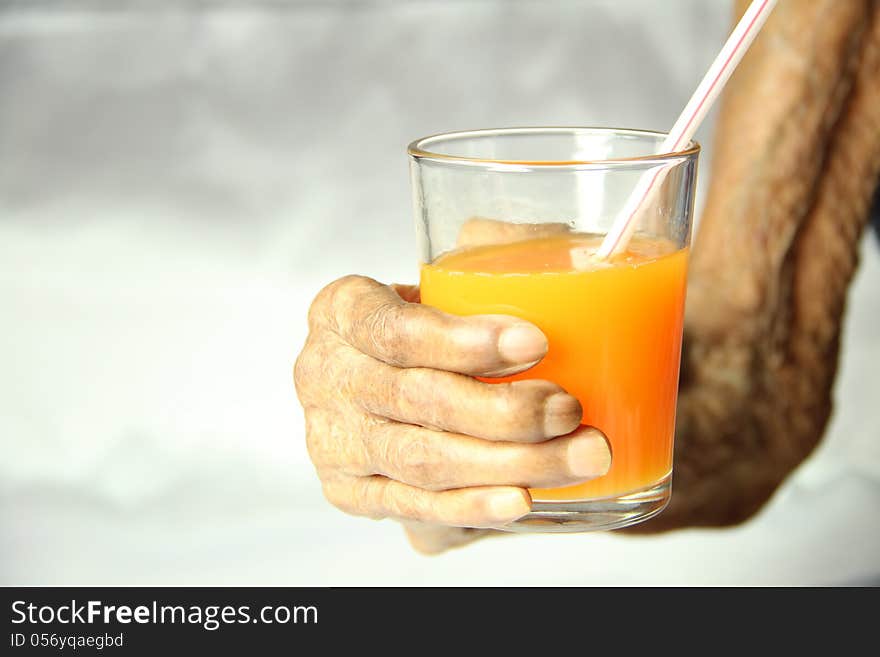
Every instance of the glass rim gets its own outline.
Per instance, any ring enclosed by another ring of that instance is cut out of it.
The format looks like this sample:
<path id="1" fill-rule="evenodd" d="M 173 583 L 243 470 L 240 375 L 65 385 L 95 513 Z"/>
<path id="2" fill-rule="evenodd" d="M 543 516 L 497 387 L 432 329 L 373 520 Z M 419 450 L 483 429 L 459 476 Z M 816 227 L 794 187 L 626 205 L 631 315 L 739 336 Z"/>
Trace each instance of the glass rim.
<path id="1" fill-rule="evenodd" d="M 597 134 L 639 137 L 665 137 L 668 133 L 652 130 L 603 127 L 569 126 L 548 126 L 546 127 L 519 127 L 482 129 L 437 133 L 414 140 L 407 147 L 408 154 L 415 160 L 430 160 L 442 163 L 497 167 L 526 168 L 587 168 L 611 166 L 666 164 L 672 161 L 696 156 L 701 150 L 700 143 L 692 139 L 685 149 L 673 152 L 648 154 L 640 156 L 585 160 L 518 160 L 483 158 L 440 153 L 429 150 L 430 144 L 465 138 L 493 136 L 510 136 L 534 134 Z"/>

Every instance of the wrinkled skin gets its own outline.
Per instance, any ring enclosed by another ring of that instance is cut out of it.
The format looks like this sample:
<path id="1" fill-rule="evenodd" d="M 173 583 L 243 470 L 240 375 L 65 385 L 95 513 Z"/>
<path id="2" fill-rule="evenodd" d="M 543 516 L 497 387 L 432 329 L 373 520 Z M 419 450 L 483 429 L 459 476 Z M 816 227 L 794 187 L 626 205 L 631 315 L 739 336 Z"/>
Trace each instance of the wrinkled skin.
<path id="1" fill-rule="evenodd" d="M 419 304 L 416 287 L 386 286 L 366 277 L 348 276 L 329 285 L 314 299 L 309 316 L 310 335 L 295 367 L 295 383 L 305 412 L 307 444 L 328 500 L 345 512 L 377 518 L 392 517 L 403 521 L 416 548 L 429 553 L 486 534 L 486 529 L 501 526 L 527 513 L 531 505 L 527 487 L 553 487 L 579 483 L 606 473 L 612 458 L 606 439 L 597 429 L 580 426 L 582 411 L 578 401 L 553 382 L 534 380 L 489 385 L 473 378 L 509 375 L 530 368 L 546 354 L 547 341 L 539 329 L 517 318 L 495 315 L 456 317 Z M 503 239 L 509 231 L 547 232 L 554 227 L 520 226 L 474 219 L 462 233 L 461 244 Z"/>
<path id="2" fill-rule="evenodd" d="M 624 532 L 655 532 L 685 527 L 731 525 L 751 517 L 820 440 L 828 420 L 846 292 L 857 263 L 857 248 L 880 172 L 880 3 L 876 0 L 782 0 L 728 86 L 718 124 L 711 187 L 691 263 L 676 436 L 674 493 L 669 508 L 656 518 Z M 528 512 L 528 486 L 559 486 L 599 476 L 611 465 L 607 443 L 597 430 L 579 426 L 581 411 L 577 401 L 552 382 L 534 380 L 489 386 L 470 377 L 509 374 L 527 369 L 544 355 L 547 343 L 538 330 L 515 318 L 499 316 L 455 318 L 419 304 L 417 288 L 384 286 L 364 277 L 347 277 L 329 285 L 316 298 L 309 315 L 310 336 L 295 366 L 296 388 L 305 410 L 308 448 L 329 501 L 349 513 L 401 519 L 414 548 L 429 553 L 465 544 Z M 460 238 L 462 245 L 517 238 L 516 229 L 479 219 L 467 225 Z M 748 2 L 737 0 L 740 14 Z"/>

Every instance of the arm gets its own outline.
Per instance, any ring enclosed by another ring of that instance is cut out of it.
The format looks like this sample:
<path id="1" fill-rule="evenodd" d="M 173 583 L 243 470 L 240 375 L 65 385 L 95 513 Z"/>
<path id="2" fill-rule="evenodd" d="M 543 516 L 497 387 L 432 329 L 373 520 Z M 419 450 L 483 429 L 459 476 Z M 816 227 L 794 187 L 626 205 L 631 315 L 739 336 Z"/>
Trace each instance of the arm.
<path id="1" fill-rule="evenodd" d="M 676 441 L 675 489 L 670 507 L 656 519 L 633 530 L 647 532 L 697 525 L 716 526 L 738 523 L 756 513 L 790 472 L 809 455 L 822 436 L 831 412 L 831 399 L 846 292 L 857 264 L 858 241 L 866 224 L 880 169 L 880 2 L 782 0 L 729 85 L 719 119 L 710 191 L 692 256 Z"/>

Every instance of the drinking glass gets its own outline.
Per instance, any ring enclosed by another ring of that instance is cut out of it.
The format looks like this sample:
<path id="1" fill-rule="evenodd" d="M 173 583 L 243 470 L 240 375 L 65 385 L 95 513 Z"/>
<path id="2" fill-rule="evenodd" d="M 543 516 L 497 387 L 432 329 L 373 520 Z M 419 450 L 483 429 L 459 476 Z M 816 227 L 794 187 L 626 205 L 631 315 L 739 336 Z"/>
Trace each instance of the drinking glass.
<path id="1" fill-rule="evenodd" d="M 666 134 L 642 130 L 590 128 L 514 128 L 449 133 L 418 139 L 408 147 L 421 267 L 421 302 L 453 314 L 511 314 L 537 325 L 549 339 L 548 355 L 530 370 L 511 377 L 483 380 L 492 383 L 541 378 L 557 383 L 580 401 L 583 409 L 582 424 L 597 427 L 606 437 L 612 450 L 612 464 L 606 475 L 578 485 L 551 489 L 530 489 L 531 513 L 499 530 L 538 532 L 570 532 L 622 528 L 661 513 L 671 495 L 674 432 L 687 268 L 699 150 L 697 142 L 677 153 L 658 153 Z M 660 188 L 638 215 L 636 230 L 625 252 L 602 261 L 593 254 L 642 176 L 659 172 Z"/>

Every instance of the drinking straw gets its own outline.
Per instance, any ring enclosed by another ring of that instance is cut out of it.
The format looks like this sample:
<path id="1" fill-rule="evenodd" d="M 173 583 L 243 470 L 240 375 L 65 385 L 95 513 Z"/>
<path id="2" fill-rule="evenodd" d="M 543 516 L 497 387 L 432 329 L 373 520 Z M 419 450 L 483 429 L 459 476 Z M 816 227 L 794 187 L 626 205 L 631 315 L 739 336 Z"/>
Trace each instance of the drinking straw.
<path id="1" fill-rule="evenodd" d="M 683 149 L 690 141 L 737 66 L 760 31 L 778 0 L 753 0 L 710 67 L 661 146 L 661 153 L 674 153 Z M 649 206 L 669 168 L 663 166 L 644 173 L 595 254 L 594 258 L 605 259 L 625 251 L 637 223 L 636 219 L 642 209 Z"/>

